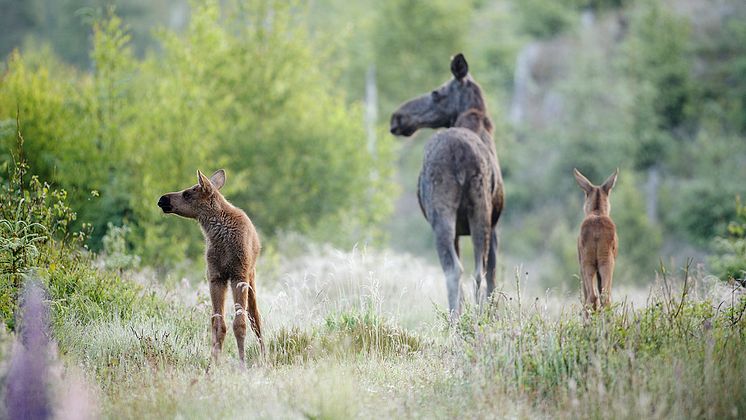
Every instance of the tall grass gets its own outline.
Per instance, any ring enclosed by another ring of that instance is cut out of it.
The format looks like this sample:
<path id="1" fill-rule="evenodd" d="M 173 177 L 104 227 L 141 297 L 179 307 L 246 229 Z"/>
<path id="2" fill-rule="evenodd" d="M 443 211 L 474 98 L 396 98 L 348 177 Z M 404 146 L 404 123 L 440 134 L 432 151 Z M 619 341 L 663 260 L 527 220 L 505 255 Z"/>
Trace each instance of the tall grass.
<path id="1" fill-rule="evenodd" d="M 678 418 L 688 417 L 719 418 L 738 417 L 746 410 L 744 313 L 746 302 L 741 288 L 726 285 L 695 270 L 683 270 L 674 275 L 664 270 L 646 293 L 616 291 L 616 306 L 585 319 L 576 296 L 556 296 L 526 287 L 527 279 L 520 275 L 502 287 L 490 303 L 480 308 L 468 305 L 458 323 L 453 326 L 441 308 L 445 303 L 440 269 L 407 256 L 356 249 L 349 252 L 312 247 L 259 276 L 259 300 L 266 322 L 267 358 L 260 358 L 253 337 L 249 337 L 249 369 L 238 369 L 235 343 L 229 333 L 220 363 L 209 361 L 209 312 L 203 296 L 190 305 L 179 305 L 179 296 L 205 294 L 203 286 L 167 292 L 155 284 L 149 286 L 157 298 L 168 303 L 158 311 L 133 309 L 131 317 L 112 314 L 94 319 L 67 314 L 55 337 L 68 365 L 77 365 L 99 390 L 103 416 L 119 418 L 165 417 L 210 418 L 242 417 L 273 418 L 425 417 Z"/>
<path id="2" fill-rule="evenodd" d="M 248 370 L 239 369 L 235 342 L 229 332 L 220 362 L 210 361 L 209 297 L 205 282 L 165 287 L 153 272 L 132 273 L 95 267 L 90 257 L 49 246 L 44 256 L 56 266 L 34 268 L 48 289 L 54 338 L 63 367 L 50 381 L 53 388 L 62 390 L 69 372 L 81 372 L 85 388 L 98 400 L 104 418 L 235 418 L 465 417 L 628 418 L 736 418 L 746 412 L 745 296 L 738 285 L 727 285 L 691 266 L 672 273 L 663 268 L 649 290 L 638 291 L 615 285 L 615 306 L 584 319 L 577 294 L 561 295 L 531 287 L 531 278 L 520 268 L 512 279 L 500 279 L 495 297 L 481 308 L 468 303 L 455 325 L 445 313 L 445 287 L 440 269 L 414 257 L 366 248 L 344 251 L 301 243 L 295 252 L 265 255 L 258 281 L 259 304 L 263 314 L 268 353 L 260 358 L 254 337 L 248 335 Z M 5 354 L 9 335 L 0 334 L 0 356 Z M 56 392 L 53 407 L 63 407 L 63 392 Z M 7 367 L 0 363 L 0 378 L 7 378 Z"/>

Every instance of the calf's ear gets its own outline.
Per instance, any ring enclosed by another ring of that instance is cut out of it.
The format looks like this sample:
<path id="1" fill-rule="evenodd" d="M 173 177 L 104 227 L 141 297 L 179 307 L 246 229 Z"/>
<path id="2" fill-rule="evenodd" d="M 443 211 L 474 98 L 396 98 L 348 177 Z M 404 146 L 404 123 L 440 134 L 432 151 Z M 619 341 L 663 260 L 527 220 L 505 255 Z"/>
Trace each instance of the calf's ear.
<path id="1" fill-rule="evenodd" d="M 590 193 L 591 192 L 593 188 L 593 184 L 579 171 L 575 167 L 574 172 L 574 176 L 578 184 L 586 193 Z"/>
<path id="2" fill-rule="evenodd" d="M 219 190 L 222 188 L 225 182 L 226 176 L 225 171 L 222 169 L 218 169 L 212 176 L 211 174 L 210 180 L 214 187 Z"/>
<path id="3" fill-rule="evenodd" d="M 613 174 L 603 183 L 601 187 L 604 191 L 604 192 L 608 194 L 615 185 L 617 178 L 619 170 L 618 167 Z"/>
<path id="4" fill-rule="evenodd" d="M 198 184 L 203 191 L 210 193 L 212 193 L 214 189 L 213 185 L 209 179 L 199 170 L 198 171 Z"/>

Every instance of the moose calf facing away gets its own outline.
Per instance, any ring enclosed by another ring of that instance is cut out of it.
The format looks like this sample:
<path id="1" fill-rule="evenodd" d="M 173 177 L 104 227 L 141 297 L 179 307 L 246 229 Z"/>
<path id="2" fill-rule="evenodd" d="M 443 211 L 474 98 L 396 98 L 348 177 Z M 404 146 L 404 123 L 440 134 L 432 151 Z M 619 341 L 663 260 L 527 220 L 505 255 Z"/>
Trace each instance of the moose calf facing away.
<path id="1" fill-rule="evenodd" d="M 586 310 L 599 308 L 599 298 L 601 307 L 608 306 L 611 300 L 611 287 L 618 242 L 615 225 L 610 216 L 610 208 L 609 195 L 616 182 L 618 169 L 600 186 L 595 186 L 575 168 L 574 173 L 576 181 L 585 193 L 584 211 L 585 217 L 581 225 L 578 241 L 578 252 L 585 305 Z"/>
<path id="2" fill-rule="evenodd" d="M 225 181 L 225 172 L 221 169 L 214 173 L 209 179 L 198 171 L 198 183 L 182 191 L 169 193 L 159 197 L 158 206 L 166 213 L 171 213 L 187 218 L 196 219 L 201 226 L 206 242 L 207 277 L 209 281 L 213 312 L 211 321 L 212 335 L 212 356 L 216 361 L 221 350 L 227 329 L 224 319 L 225 311 L 224 306 L 226 294 L 229 284 L 233 295 L 236 313 L 233 324 L 233 330 L 237 342 L 240 362 L 243 366 L 245 362 L 244 342 L 247 328 L 247 317 L 258 340 L 262 354 L 264 354 L 264 346 L 261 334 L 261 321 L 256 299 L 255 276 L 255 266 L 260 250 L 259 238 L 252 222 L 244 212 L 228 202 L 219 191 Z"/>

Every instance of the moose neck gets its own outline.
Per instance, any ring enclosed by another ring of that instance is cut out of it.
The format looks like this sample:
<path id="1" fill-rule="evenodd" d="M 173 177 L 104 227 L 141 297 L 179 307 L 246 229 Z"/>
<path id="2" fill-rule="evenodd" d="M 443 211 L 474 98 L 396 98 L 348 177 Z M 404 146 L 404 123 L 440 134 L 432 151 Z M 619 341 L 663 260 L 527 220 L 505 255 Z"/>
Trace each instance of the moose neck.
<path id="1" fill-rule="evenodd" d="M 235 230 L 235 218 L 231 216 L 232 210 L 235 208 L 220 195 L 218 195 L 217 199 L 211 209 L 198 218 L 199 223 L 206 237 L 213 242 L 229 235 L 229 233 Z"/>
<path id="2" fill-rule="evenodd" d="M 453 127 L 459 127 L 468 129 L 476 133 L 489 148 L 494 151 L 495 149 L 494 142 L 492 134 L 493 130 L 493 126 L 491 121 L 484 110 L 482 110 L 475 108 L 471 108 L 459 114 Z"/>
<path id="3" fill-rule="evenodd" d="M 596 188 L 591 193 L 587 200 L 586 207 L 585 211 L 586 215 L 603 216 L 609 216 L 610 210 L 608 202 L 608 198 L 602 196 L 602 192 Z"/>

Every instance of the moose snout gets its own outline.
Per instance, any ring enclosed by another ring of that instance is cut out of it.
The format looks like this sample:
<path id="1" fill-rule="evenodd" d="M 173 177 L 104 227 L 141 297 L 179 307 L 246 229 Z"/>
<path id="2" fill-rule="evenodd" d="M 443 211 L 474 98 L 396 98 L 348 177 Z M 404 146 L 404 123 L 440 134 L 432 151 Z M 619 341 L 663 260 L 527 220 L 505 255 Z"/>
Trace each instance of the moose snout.
<path id="1" fill-rule="evenodd" d="M 165 195 L 164 195 L 159 198 L 157 205 L 165 212 L 169 212 L 172 210 L 171 201 L 169 197 Z"/>
<path id="2" fill-rule="evenodd" d="M 390 125 L 390 133 L 394 135 L 400 134 L 399 133 L 399 128 L 401 124 L 401 115 L 394 113 L 391 118 Z"/>
<path id="3" fill-rule="evenodd" d="M 416 129 L 412 127 L 411 120 L 406 114 L 396 112 L 391 116 L 390 129 L 391 134 L 395 135 L 399 135 L 403 136 L 408 137 L 412 135 Z"/>

